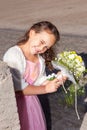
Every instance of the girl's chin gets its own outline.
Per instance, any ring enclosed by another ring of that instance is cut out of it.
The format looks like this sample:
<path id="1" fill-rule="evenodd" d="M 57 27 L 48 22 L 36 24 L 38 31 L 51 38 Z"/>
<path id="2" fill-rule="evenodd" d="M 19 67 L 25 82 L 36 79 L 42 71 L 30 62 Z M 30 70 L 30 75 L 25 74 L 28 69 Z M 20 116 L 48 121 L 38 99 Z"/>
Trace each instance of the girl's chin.
<path id="1" fill-rule="evenodd" d="M 41 52 L 37 50 L 32 50 L 32 54 L 41 54 Z"/>
<path id="2" fill-rule="evenodd" d="M 41 54 L 44 52 L 37 51 L 36 50 L 32 51 L 33 56 L 34 55 Z"/>
<path id="3" fill-rule="evenodd" d="M 35 55 L 39 54 L 39 53 L 35 51 L 35 53 L 33 50 L 32 54 Z"/>

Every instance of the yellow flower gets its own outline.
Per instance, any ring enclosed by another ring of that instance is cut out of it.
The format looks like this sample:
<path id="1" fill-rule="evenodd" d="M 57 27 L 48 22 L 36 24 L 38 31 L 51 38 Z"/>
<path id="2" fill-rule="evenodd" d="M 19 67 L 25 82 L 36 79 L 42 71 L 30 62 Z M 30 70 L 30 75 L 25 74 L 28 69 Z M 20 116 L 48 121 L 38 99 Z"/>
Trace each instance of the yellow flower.
<path id="1" fill-rule="evenodd" d="M 76 54 L 76 52 L 75 51 L 71 51 L 72 54 Z"/>
<path id="2" fill-rule="evenodd" d="M 81 56 L 76 56 L 77 59 L 81 62 L 82 62 L 82 60 Z"/>

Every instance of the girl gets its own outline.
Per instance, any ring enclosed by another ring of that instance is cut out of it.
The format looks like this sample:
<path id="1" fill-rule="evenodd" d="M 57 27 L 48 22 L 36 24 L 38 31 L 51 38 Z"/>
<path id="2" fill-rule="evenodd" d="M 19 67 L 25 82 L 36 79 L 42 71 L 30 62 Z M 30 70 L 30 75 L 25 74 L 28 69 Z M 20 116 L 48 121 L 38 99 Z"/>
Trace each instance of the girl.
<path id="1" fill-rule="evenodd" d="M 47 67 L 52 68 L 51 61 L 53 56 L 54 56 L 51 48 L 59 39 L 59 33 L 56 27 L 51 23 L 47 21 L 43 21 L 33 25 L 25 34 L 23 38 L 14 46 L 9 49 L 8 50 L 5 54 L 3 60 L 10 66 L 12 75 L 13 77 L 14 86 L 16 94 L 16 98 L 18 107 L 18 111 L 19 115 L 21 130 L 46 130 L 46 124 L 43 112 L 38 98 L 36 95 L 49 93 L 56 92 L 58 88 L 62 84 L 62 80 L 58 80 L 57 78 L 51 81 L 46 80 L 45 65 L 46 62 Z M 65 81 L 66 80 L 64 76 L 63 81 Z M 51 52 L 51 54 L 48 53 Z"/>

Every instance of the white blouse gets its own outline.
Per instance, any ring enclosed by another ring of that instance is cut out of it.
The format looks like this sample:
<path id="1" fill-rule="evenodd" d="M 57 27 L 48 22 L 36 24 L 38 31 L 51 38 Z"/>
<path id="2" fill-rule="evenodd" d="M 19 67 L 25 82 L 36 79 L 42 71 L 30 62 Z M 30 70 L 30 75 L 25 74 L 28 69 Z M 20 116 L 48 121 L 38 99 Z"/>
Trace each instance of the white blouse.
<path id="1" fill-rule="evenodd" d="M 24 55 L 21 49 L 16 45 L 8 49 L 3 58 L 3 61 L 7 63 L 7 64 L 10 68 L 12 74 L 14 85 L 15 91 L 22 90 L 28 86 L 28 84 L 23 77 L 24 71 L 25 73 L 26 64 L 26 60 Z M 44 58 L 43 60 L 42 56 L 38 55 L 40 63 L 40 72 L 38 77 L 34 84 L 36 86 L 41 85 L 46 79 L 45 65 Z"/>

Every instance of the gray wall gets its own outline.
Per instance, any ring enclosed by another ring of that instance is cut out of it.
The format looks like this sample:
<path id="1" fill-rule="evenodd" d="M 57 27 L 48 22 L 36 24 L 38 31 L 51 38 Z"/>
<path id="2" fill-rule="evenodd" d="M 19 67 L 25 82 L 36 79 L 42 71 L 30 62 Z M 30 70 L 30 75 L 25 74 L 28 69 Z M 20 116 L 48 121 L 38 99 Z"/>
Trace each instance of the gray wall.
<path id="1" fill-rule="evenodd" d="M 0 130 L 20 130 L 19 119 L 17 111 L 17 108 L 16 103 L 14 90 L 13 86 L 12 77 L 10 71 L 8 67 L 4 62 L 0 61 Z"/>

